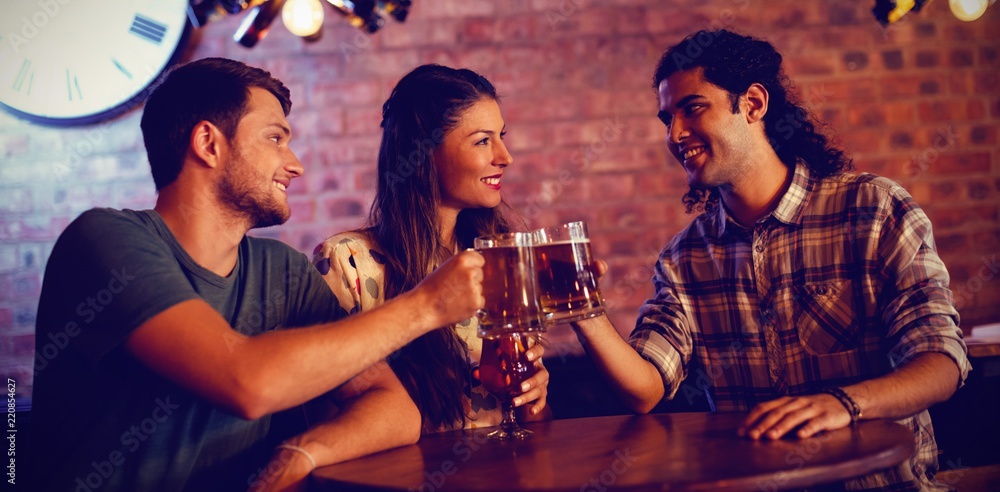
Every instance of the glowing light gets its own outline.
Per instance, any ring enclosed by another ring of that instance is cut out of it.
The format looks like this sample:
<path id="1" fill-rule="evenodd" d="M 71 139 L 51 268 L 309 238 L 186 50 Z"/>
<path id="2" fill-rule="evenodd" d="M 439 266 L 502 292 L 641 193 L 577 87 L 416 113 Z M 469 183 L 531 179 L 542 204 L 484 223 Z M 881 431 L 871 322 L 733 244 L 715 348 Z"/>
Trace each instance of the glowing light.
<path id="1" fill-rule="evenodd" d="M 282 11 L 282 21 L 286 28 L 292 33 L 301 37 L 311 37 L 316 35 L 322 27 L 324 18 L 323 4 L 318 0 L 287 0 Z"/>
<path id="2" fill-rule="evenodd" d="M 950 8 L 955 17 L 963 21 L 972 21 L 977 19 L 983 15 L 990 2 L 987 0 L 949 0 Z"/>

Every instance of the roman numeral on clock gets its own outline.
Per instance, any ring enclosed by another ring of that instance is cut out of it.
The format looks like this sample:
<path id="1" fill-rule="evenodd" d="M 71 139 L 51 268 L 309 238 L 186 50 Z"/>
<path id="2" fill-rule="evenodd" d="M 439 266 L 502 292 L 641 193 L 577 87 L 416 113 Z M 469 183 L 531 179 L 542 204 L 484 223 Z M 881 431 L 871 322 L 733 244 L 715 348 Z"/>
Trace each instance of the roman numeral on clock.
<path id="1" fill-rule="evenodd" d="M 27 90 L 27 94 L 30 94 L 31 86 L 34 74 L 31 68 L 31 60 L 24 59 L 22 63 L 22 64 L 16 76 L 12 87 L 15 91 L 20 92 L 24 89 L 24 83 L 26 79 L 28 81 Z"/>
<path id="2" fill-rule="evenodd" d="M 167 31 L 167 27 L 163 24 L 138 14 L 136 14 L 132 22 L 129 32 L 158 45 L 163 41 Z"/>
<path id="3" fill-rule="evenodd" d="M 67 84 L 68 96 L 69 101 L 74 101 L 74 88 L 76 93 L 76 97 L 78 100 L 82 100 L 82 94 L 78 80 L 76 74 L 71 74 L 67 68 L 66 73 L 66 80 Z"/>

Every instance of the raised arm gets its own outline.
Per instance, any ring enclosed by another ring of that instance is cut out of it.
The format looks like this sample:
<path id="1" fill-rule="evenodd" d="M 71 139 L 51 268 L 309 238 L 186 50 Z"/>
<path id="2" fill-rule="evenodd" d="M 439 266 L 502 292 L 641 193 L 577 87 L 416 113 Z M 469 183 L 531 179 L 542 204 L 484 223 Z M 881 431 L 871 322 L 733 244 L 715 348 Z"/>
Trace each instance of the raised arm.
<path id="1" fill-rule="evenodd" d="M 668 342 L 662 329 L 662 320 L 673 316 L 672 291 L 662 272 L 662 265 L 657 264 L 657 276 L 654 282 L 658 295 L 643 306 L 638 323 L 638 336 L 630 343 L 623 339 L 606 315 L 573 323 L 574 328 L 583 346 L 598 368 L 610 381 L 626 407 L 637 413 L 649 413 L 664 396 L 672 397 L 676 391 L 684 377 L 682 356 L 672 343 Z M 607 269 L 607 264 L 599 259 L 596 263 L 597 273 L 603 276 Z M 637 346 L 660 362 L 660 368 L 640 353 Z M 689 339 L 681 335 L 681 344 L 690 346 Z"/>
<path id="2" fill-rule="evenodd" d="M 135 329 L 124 343 L 128 351 L 153 370 L 241 417 L 252 419 L 299 404 L 337 387 L 415 338 L 440 326 L 469 318 L 484 302 L 481 292 L 482 257 L 474 252 L 463 252 L 442 265 L 413 290 L 397 297 L 377 309 L 334 323 L 299 329 L 275 331 L 252 337 L 239 334 L 203 300 L 189 300 L 162 311 Z M 373 331 L 373 326 L 395 328 Z"/>
<path id="3" fill-rule="evenodd" d="M 573 326 L 584 348 L 602 374 L 611 382 L 623 404 L 636 413 L 648 413 L 664 397 L 664 387 L 660 374 L 652 363 L 643 358 L 621 337 L 606 315 L 573 323 Z"/>

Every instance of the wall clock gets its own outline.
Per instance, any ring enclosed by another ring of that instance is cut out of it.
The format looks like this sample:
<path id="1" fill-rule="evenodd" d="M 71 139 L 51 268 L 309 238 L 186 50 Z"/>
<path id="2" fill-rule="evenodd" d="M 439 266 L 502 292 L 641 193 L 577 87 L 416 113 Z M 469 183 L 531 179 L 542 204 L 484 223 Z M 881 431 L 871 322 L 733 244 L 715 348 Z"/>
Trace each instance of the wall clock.
<path id="1" fill-rule="evenodd" d="M 4 2 L 0 25 L 0 106 L 17 116 L 39 123 L 55 125 L 87 124 L 118 115 L 141 103 L 146 95 L 145 89 L 179 56 L 188 33 L 187 0 L 16 0 Z"/>

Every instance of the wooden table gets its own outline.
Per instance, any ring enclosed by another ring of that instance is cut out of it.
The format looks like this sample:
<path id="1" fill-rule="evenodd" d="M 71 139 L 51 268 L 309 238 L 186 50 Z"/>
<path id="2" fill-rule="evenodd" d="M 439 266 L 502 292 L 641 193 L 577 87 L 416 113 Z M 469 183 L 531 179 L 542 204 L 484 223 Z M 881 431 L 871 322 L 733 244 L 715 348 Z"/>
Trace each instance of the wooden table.
<path id="1" fill-rule="evenodd" d="M 309 490 L 403 490 L 427 492 L 455 490 L 470 491 L 603 491 L 611 489 L 646 490 L 777 490 L 833 482 L 899 464 L 913 453 L 914 435 L 903 426 L 887 421 L 865 421 L 853 427 L 802 440 L 756 441 L 736 436 L 736 429 L 746 414 L 680 413 L 574 419 L 524 424 L 536 434 L 523 441 L 491 441 L 484 438 L 489 429 L 455 431 L 423 437 L 420 443 L 317 469 L 312 475 Z"/>

